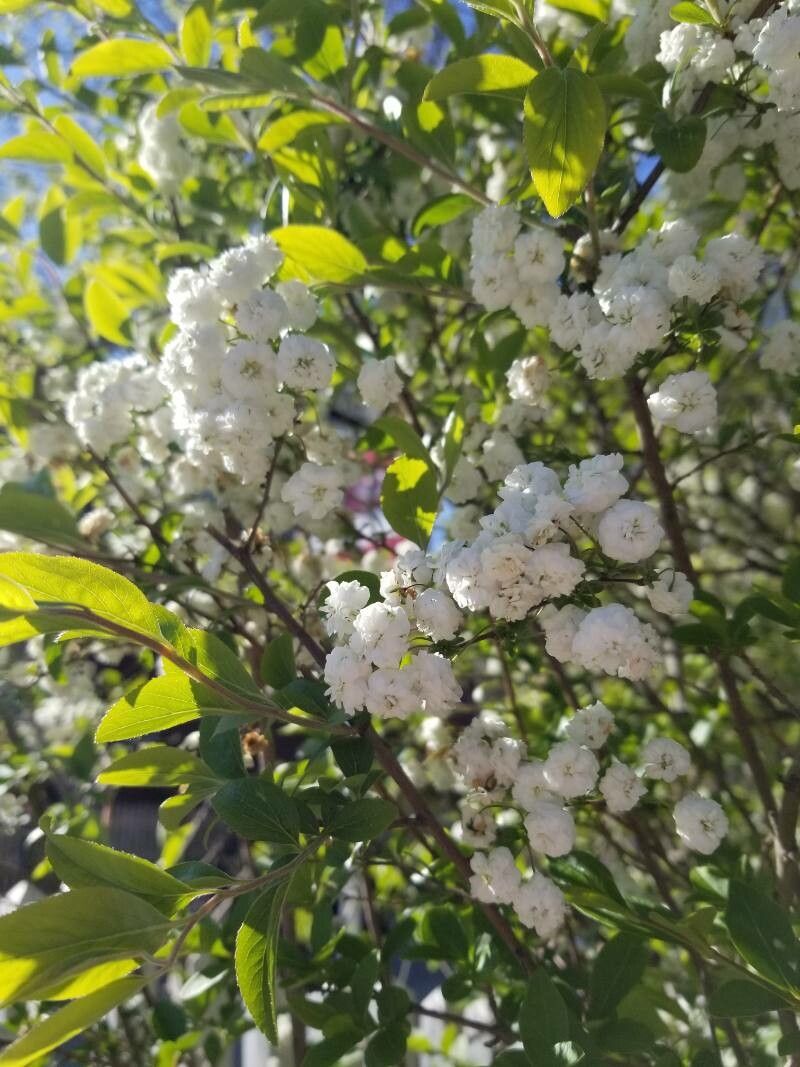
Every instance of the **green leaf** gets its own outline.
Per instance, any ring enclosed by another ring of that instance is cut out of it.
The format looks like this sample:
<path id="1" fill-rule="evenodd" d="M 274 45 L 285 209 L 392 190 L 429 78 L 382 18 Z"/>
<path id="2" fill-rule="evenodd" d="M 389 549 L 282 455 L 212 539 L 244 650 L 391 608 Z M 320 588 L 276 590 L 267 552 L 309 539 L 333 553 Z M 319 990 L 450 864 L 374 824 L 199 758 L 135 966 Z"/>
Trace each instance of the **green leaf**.
<path id="1" fill-rule="evenodd" d="M 725 914 L 725 921 L 732 940 L 739 953 L 761 975 L 787 989 L 800 989 L 800 943 L 794 933 L 790 917 L 778 903 L 752 885 L 733 879 L 730 883 L 728 902 Z"/>
<path id="2" fill-rule="evenodd" d="M 537 76 L 531 84 L 525 97 L 524 144 L 535 187 L 550 215 L 558 218 L 578 199 L 594 173 L 602 152 L 606 128 L 606 109 L 602 93 L 595 80 L 582 71 L 572 68 L 549 67 Z"/>
<path id="3" fill-rule="evenodd" d="M 115 572 L 89 561 L 67 556 L 41 556 L 33 553 L 11 552 L 0 555 L 0 574 L 18 583 L 31 595 L 38 605 L 73 605 L 85 608 L 98 617 L 137 633 L 165 641 L 165 631 L 180 627 L 179 620 L 163 608 L 156 609 L 136 586 Z M 76 620 L 76 629 L 81 624 Z"/>
<path id="4" fill-rule="evenodd" d="M 334 124 L 342 124 L 345 120 L 331 113 L 311 110 L 300 109 L 283 116 L 272 122 L 265 128 L 258 141 L 258 148 L 268 153 L 277 151 L 289 145 L 301 134 L 309 130 L 319 130 Z"/>
<path id="5" fill-rule="evenodd" d="M 68 261 L 67 230 L 63 205 L 58 204 L 42 213 L 39 222 L 39 243 L 45 254 L 57 265 L 63 265 Z"/>
<path id="6" fill-rule="evenodd" d="M 536 70 L 523 61 L 512 56 L 490 53 L 458 60 L 437 73 L 429 82 L 424 93 L 424 100 L 439 101 L 457 93 L 481 93 L 524 89 L 536 76 Z"/>
<path id="7" fill-rule="evenodd" d="M 101 337 L 115 344 L 125 347 L 130 347 L 132 342 L 127 324 L 130 311 L 113 290 L 98 279 L 94 278 L 89 281 L 84 291 L 84 310 L 93 330 Z"/>
<path id="8" fill-rule="evenodd" d="M 533 1063 L 540 1064 L 544 1067 L 558 1062 L 554 1051 L 556 1043 L 569 1040 L 569 1022 L 566 1006 L 558 990 L 543 968 L 539 967 L 529 979 L 519 1015 L 519 1028 L 524 1048 Z"/>
<path id="9" fill-rule="evenodd" d="M 235 956 L 235 967 L 237 982 L 245 1004 L 259 1029 L 265 1033 L 271 1042 L 278 1044 L 275 985 L 277 953 L 281 914 L 289 885 L 288 879 L 266 889 L 251 906 L 236 937 Z"/>
<path id="10" fill-rule="evenodd" d="M 193 897 L 190 887 L 147 860 L 98 843 L 64 835 L 46 834 L 46 854 L 58 877 L 71 888 L 98 886 L 108 886 L 122 889 L 146 899 L 155 907 L 170 914 L 183 901 Z"/>
<path id="11" fill-rule="evenodd" d="M 358 842 L 372 840 L 387 828 L 397 816 L 397 808 L 391 803 L 379 798 L 366 797 L 347 802 L 339 808 L 326 828 L 333 836 L 349 842 Z"/>
<path id="12" fill-rule="evenodd" d="M 63 139 L 69 144 L 76 156 L 98 176 L 103 177 L 106 171 L 106 162 L 105 155 L 89 133 L 85 130 L 69 115 L 62 113 L 55 118 L 53 122 L 54 127 Z"/>
<path id="13" fill-rule="evenodd" d="M 71 512 L 55 499 L 40 493 L 31 492 L 14 483 L 7 483 L 0 490 L 0 529 L 51 545 L 86 549 L 86 543 L 79 533 L 75 519 Z"/>
<path id="14" fill-rule="evenodd" d="M 193 784 L 211 788 L 219 784 L 219 780 L 205 763 L 188 751 L 163 745 L 155 745 L 140 749 L 121 758 L 97 775 L 97 781 L 103 784 L 124 787 L 174 787 L 185 784 Z"/>
<path id="15" fill-rule="evenodd" d="M 518 13 L 512 0 L 466 0 L 470 7 L 483 13 L 505 19 L 515 24 L 518 24 Z"/>
<path id="16" fill-rule="evenodd" d="M 462 444 L 466 426 L 464 414 L 465 406 L 462 398 L 456 405 L 450 413 L 445 424 L 443 450 L 445 465 L 443 488 L 443 493 L 449 484 L 454 470 L 462 452 Z"/>
<path id="17" fill-rule="evenodd" d="M 704 120 L 698 116 L 690 115 L 673 122 L 665 112 L 659 112 L 654 122 L 652 133 L 653 146 L 666 167 L 678 173 L 684 173 L 693 169 L 701 157 L 706 139 L 706 125 Z"/>
<path id="18" fill-rule="evenodd" d="M 469 954 L 470 942 L 463 924 L 452 906 L 437 906 L 429 908 L 424 917 L 423 926 L 426 936 L 437 946 L 447 954 L 441 958 L 450 959 L 466 960 Z"/>
<path id="19" fill-rule="evenodd" d="M 347 1027 L 309 1048 L 302 1062 L 302 1067 L 335 1067 L 340 1064 L 342 1057 L 357 1045 L 362 1036 L 361 1032 L 352 1027 Z"/>
<path id="20" fill-rule="evenodd" d="M 8 159 L 38 163 L 69 163 L 72 159 L 72 152 L 69 146 L 58 136 L 42 128 L 32 128 L 27 132 L 13 137 L 0 146 L 0 159 Z"/>
<path id="21" fill-rule="evenodd" d="M 676 4 L 671 8 L 669 13 L 671 18 L 676 22 L 715 26 L 717 25 L 716 21 L 709 11 L 701 5 L 690 0 L 686 0 Z"/>
<path id="22" fill-rule="evenodd" d="M 277 785 L 264 778 L 243 778 L 227 782 L 215 796 L 212 803 L 215 811 L 235 832 L 246 839 L 296 845 L 300 829 L 300 813 L 297 803 Z"/>
<path id="23" fill-rule="evenodd" d="M 211 632 L 192 628 L 183 628 L 174 643 L 176 649 L 184 659 L 198 668 L 208 677 L 224 684 L 226 688 L 245 697 L 256 697 L 260 695 L 258 688 L 237 654 L 221 639 Z M 181 673 L 181 667 L 169 661 L 163 661 L 164 670 L 168 673 Z"/>
<path id="24" fill-rule="evenodd" d="M 209 716 L 201 718 L 199 730 L 199 752 L 201 757 L 218 777 L 224 779 L 237 779 L 245 775 L 243 752 L 238 719 L 228 716 Z"/>
<path id="25" fill-rule="evenodd" d="M 211 58 L 213 39 L 213 32 L 206 0 L 200 0 L 192 4 L 181 21 L 178 36 L 181 52 L 187 64 L 194 66 L 206 66 Z"/>
<path id="26" fill-rule="evenodd" d="M 795 556 L 788 564 L 783 576 L 781 588 L 784 596 L 788 599 L 796 603 L 800 604 L 800 556 Z"/>
<path id="27" fill-rule="evenodd" d="M 351 987 L 355 1018 L 366 1016 L 370 1002 L 375 991 L 380 970 L 380 962 L 377 952 L 373 951 L 366 954 L 359 962 L 351 979 Z"/>
<path id="28" fill-rule="evenodd" d="M 424 548 L 427 544 L 435 523 L 439 499 L 436 468 L 423 459 L 401 455 L 387 469 L 381 490 L 381 506 L 387 520 L 395 532 Z"/>
<path id="29" fill-rule="evenodd" d="M 124 696 L 108 710 L 98 726 L 95 738 L 100 743 L 130 739 L 165 730 L 205 715 L 229 712 L 234 713 L 239 709 L 233 703 L 185 675 L 171 672 L 147 682 Z"/>
<path id="30" fill-rule="evenodd" d="M 591 1018 L 604 1018 L 613 1014 L 621 1000 L 639 981 L 646 965 L 648 956 L 646 947 L 640 938 L 624 933 L 620 933 L 605 944 L 595 960 L 591 975 L 590 986 L 590 1009 L 589 1014 Z"/>
<path id="31" fill-rule="evenodd" d="M 645 81 L 632 76 L 621 74 L 597 74 L 595 78 L 595 82 L 604 94 L 609 97 L 620 96 L 626 100 L 631 98 L 644 100 L 655 107 L 659 106 L 659 99 L 655 92 Z"/>
<path id="32" fill-rule="evenodd" d="M 361 275 L 368 267 L 367 261 L 357 247 L 341 234 L 326 227 L 307 225 L 289 225 L 272 230 L 271 235 L 284 253 L 285 259 L 281 274 L 307 282 L 325 282 L 340 283 L 349 281 Z"/>
<path id="33" fill-rule="evenodd" d="M 432 466 L 433 462 L 428 450 L 415 430 L 406 422 L 400 418 L 392 416 L 385 416 L 375 420 L 371 427 L 371 431 L 380 431 L 394 442 L 396 446 L 407 455 L 424 461 Z"/>
<path id="34" fill-rule="evenodd" d="M 260 668 L 261 676 L 265 683 L 276 689 L 280 689 L 290 684 L 296 678 L 296 671 L 292 637 L 288 633 L 283 633 L 270 642 L 265 648 L 261 659 Z"/>
<path id="35" fill-rule="evenodd" d="M 474 200 L 464 194 L 452 193 L 437 197 L 427 203 L 416 215 L 411 226 L 411 231 L 414 236 L 419 236 L 427 229 L 444 225 L 454 220 L 475 207 Z"/>
<path id="36" fill-rule="evenodd" d="M 379 1028 L 372 1036 L 365 1049 L 364 1062 L 365 1067 L 394 1067 L 405 1062 L 405 1056 L 407 1044 L 407 1029 L 399 1023 Z"/>
<path id="37" fill-rule="evenodd" d="M 709 1003 L 709 1010 L 712 1016 L 729 1017 L 738 1017 L 762 1014 L 768 1012 L 783 1009 L 789 1006 L 776 992 L 772 992 L 754 982 L 744 979 L 734 979 L 725 982 L 712 992 Z"/>
<path id="38" fill-rule="evenodd" d="M 39 1061 L 47 1053 L 68 1041 L 101 1019 L 113 1009 L 139 992 L 146 983 L 146 978 L 121 978 L 87 996 L 73 1001 L 47 1017 L 35 1023 L 27 1033 L 0 1053 L 0 1063 L 6 1067 L 21 1067 Z"/>
<path id="39" fill-rule="evenodd" d="M 309 95 L 309 87 L 302 77 L 293 71 L 289 65 L 279 57 L 260 48 L 252 47 L 245 49 L 242 56 L 239 73 L 248 83 L 260 89 L 275 90 L 302 97 Z"/>
<path id="40" fill-rule="evenodd" d="M 366 738 L 358 737 L 356 738 L 340 738 L 331 742 L 331 749 L 338 767 L 346 778 L 360 774 L 365 774 L 371 769 L 373 758 L 373 752 L 371 746 Z"/>
<path id="41" fill-rule="evenodd" d="M 608 20 L 610 5 L 609 0 L 551 0 L 551 6 L 561 10 L 567 11 L 603 22 Z"/>
<path id="42" fill-rule="evenodd" d="M 80 78 L 99 76 L 121 77 L 167 70 L 172 64 L 172 57 L 166 47 L 154 41 L 146 41 L 133 38 L 117 37 L 98 43 L 79 55 L 72 64 L 71 73 Z"/>
<path id="43" fill-rule="evenodd" d="M 49 897 L 0 917 L 0 1005 L 31 999 L 64 979 L 78 974 L 103 961 L 155 953 L 166 940 L 171 924 L 152 905 L 122 890 L 95 886 Z"/>

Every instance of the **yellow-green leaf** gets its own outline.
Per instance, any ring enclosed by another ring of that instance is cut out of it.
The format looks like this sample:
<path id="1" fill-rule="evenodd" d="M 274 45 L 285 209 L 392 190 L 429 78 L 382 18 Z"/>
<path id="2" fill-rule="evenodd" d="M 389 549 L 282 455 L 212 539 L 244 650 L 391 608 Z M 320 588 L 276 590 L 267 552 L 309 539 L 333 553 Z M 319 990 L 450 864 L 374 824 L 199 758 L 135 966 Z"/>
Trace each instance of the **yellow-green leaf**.
<path id="1" fill-rule="evenodd" d="M 147 982 L 144 978 L 131 977 L 119 979 L 87 996 L 73 1001 L 35 1024 L 26 1034 L 0 1053 L 0 1063 L 6 1067 L 20 1067 L 40 1061 L 45 1054 L 63 1044 L 98 1021 L 114 1008 L 140 991 Z"/>
<path id="2" fill-rule="evenodd" d="M 170 929 L 170 922 L 150 904 L 125 891 L 103 887 L 79 889 L 49 897 L 0 917 L 0 1003 L 5 1004 L 36 997 L 59 981 L 81 973 L 105 960 L 121 959 L 156 952 L 166 939 Z"/>
<path id="3" fill-rule="evenodd" d="M 536 190 L 552 216 L 559 217 L 580 197 L 596 168 L 602 152 L 606 127 L 606 108 L 601 90 L 590 76 L 575 68 L 549 67 L 535 78 L 526 93 L 524 123 L 524 143 Z"/>
<path id="4" fill-rule="evenodd" d="M 191 6 L 182 20 L 179 29 L 179 40 L 181 52 L 187 63 L 194 66 L 206 66 L 209 62 L 211 56 L 213 39 L 212 26 L 209 17 L 206 3 L 201 0 Z"/>
<path id="5" fill-rule="evenodd" d="M 167 48 L 156 42 L 137 39 L 119 37 L 100 42 L 78 56 L 72 66 L 72 73 L 81 78 L 100 76 L 118 77 L 157 72 L 168 69 L 172 63 L 172 58 Z"/>
<path id="6" fill-rule="evenodd" d="M 435 468 L 424 459 L 401 454 L 387 469 L 381 491 L 381 505 L 385 516 L 394 531 L 422 547 L 426 546 L 435 522 L 438 505 L 437 477 Z"/>
<path id="7" fill-rule="evenodd" d="M 273 1043 L 277 1043 L 276 1004 L 275 983 L 278 941 L 281 914 L 289 883 L 288 879 L 278 885 L 267 889 L 254 902 L 237 934 L 235 952 L 235 966 L 237 981 L 244 1001 L 256 1024 Z"/>
<path id="8" fill-rule="evenodd" d="M 12 138 L 0 147 L 0 159 L 9 159 L 39 163 L 69 163 L 72 159 L 72 152 L 69 146 L 59 136 L 43 129 L 33 129 Z"/>
<path id="9" fill-rule="evenodd" d="M 53 124 L 58 133 L 69 145 L 77 157 L 97 175 L 103 177 L 106 171 L 106 161 L 103 152 L 88 132 L 67 114 L 61 114 L 55 118 Z"/>
<path id="10" fill-rule="evenodd" d="M 529 84 L 536 76 L 536 70 L 523 61 L 512 56 L 490 53 L 459 60 L 449 65 L 435 75 L 427 85 L 424 95 L 425 100 L 442 100 L 451 95 L 462 93 L 479 93 L 520 90 Z"/>
<path id="11" fill-rule="evenodd" d="M 309 225 L 289 225 L 272 230 L 271 235 L 284 253 L 285 259 L 282 269 L 282 276 L 298 278 L 305 282 L 346 282 L 362 274 L 367 268 L 367 261 L 359 249 L 340 233 L 325 227 Z"/>
<path id="12" fill-rule="evenodd" d="M 105 339 L 121 346 L 130 347 L 132 343 L 126 326 L 129 315 L 127 307 L 112 289 L 96 278 L 92 278 L 88 283 L 84 291 L 84 309 L 92 327 L 97 334 Z"/>

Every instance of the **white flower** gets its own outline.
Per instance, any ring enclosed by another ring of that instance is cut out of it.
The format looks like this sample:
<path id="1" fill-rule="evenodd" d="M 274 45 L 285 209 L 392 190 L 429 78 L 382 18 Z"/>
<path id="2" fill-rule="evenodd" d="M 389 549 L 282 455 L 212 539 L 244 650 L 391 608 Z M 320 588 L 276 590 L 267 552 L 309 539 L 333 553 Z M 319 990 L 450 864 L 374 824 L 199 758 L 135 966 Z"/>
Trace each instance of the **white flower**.
<path id="1" fill-rule="evenodd" d="M 492 845 L 496 837 L 496 821 L 490 808 L 486 806 L 482 796 L 478 794 L 474 794 L 460 801 L 459 806 L 461 821 L 461 839 L 467 844 L 475 848 L 487 848 Z"/>
<path id="2" fill-rule="evenodd" d="M 412 668 L 409 666 L 404 668 L 386 667 L 375 670 L 368 679 L 366 706 L 370 715 L 382 718 L 389 718 L 393 717 L 403 719 L 420 710 L 421 706 L 415 686 L 416 676 Z"/>
<path id="3" fill-rule="evenodd" d="M 568 662 L 572 657 L 572 648 L 574 639 L 581 623 L 586 617 L 586 612 L 575 605 L 567 605 L 559 610 L 552 605 L 547 605 L 538 616 L 538 620 L 545 633 L 545 645 L 547 653 L 559 662 Z"/>
<path id="4" fill-rule="evenodd" d="M 198 325 L 215 323 L 219 319 L 222 309 L 222 302 L 217 290 L 208 275 L 189 268 L 181 268 L 171 275 L 167 289 L 167 299 L 170 306 L 171 317 L 176 324 L 184 328 L 192 328 Z"/>
<path id="5" fill-rule="evenodd" d="M 590 750 L 571 741 L 563 741 L 555 744 L 551 749 L 546 760 L 543 773 L 546 781 L 551 789 L 560 796 L 571 798 L 583 795 L 593 788 L 597 778 L 599 767 L 597 759 Z"/>
<path id="6" fill-rule="evenodd" d="M 343 497 L 341 471 L 336 467 L 304 463 L 287 481 L 281 489 L 281 498 L 293 508 L 295 516 L 307 514 L 313 519 L 317 520 L 325 518 L 341 504 Z"/>
<path id="7" fill-rule="evenodd" d="M 795 374 L 800 364 L 800 323 L 787 318 L 780 321 L 771 328 L 767 335 L 767 342 L 761 352 L 759 359 L 760 364 L 763 369 L 775 371 L 782 374 Z"/>
<path id="8" fill-rule="evenodd" d="M 106 507 L 97 507 L 84 514 L 78 522 L 78 529 L 81 535 L 89 540 L 97 540 L 114 525 L 114 514 Z"/>
<path id="9" fill-rule="evenodd" d="M 458 683 L 450 661 L 438 654 L 422 651 L 415 655 L 410 666 L 414 673 L 417 696 L 421 707 L 429 715 L 444 715 L 460 702 L 462 695 L 462 688 Z"/>
<path id="10" fill-rule="evenodd" d="M 571 741 L 594 750 L 601 748 L 615 728 L 613 715 L 602 702 L 598 701 L 593 704 L 578 709 L 572 718 L 566 723 L 565 732 Z"/>
<path id="11" fill-rule="evenodd" d="M 353 620 L 354 635 L 351 639 L 351 648 L 379 667 L 396 667 L 408 649 L 408 637 L 410 630 L 409 619 L 402 607 L 394 607 L 381 603 L 375 603 L 362 608 Z"/>
<path id="12" fill-rule="evenodd" d="M 756 291 L 760 274 L 764 265 L 764 254 L 755 242 L 740 234 L 728 234 L 708 242 L 704 255 L 705 263 L 714 267 L 719 273 L 722 291 L 733 300 L 744 301 Z"/>
<path id="13" fill-rule="evenodd" d="M 514 261 L 520 280 L 528 287 L 533 287 L 545 282 L 551 282 L 561 274 L 564 268 L 564 248 L 561 240 L 555 233 L 543 228 L 526 230 L 514 242 Z"/>
<path id="14" fill-rule="evenodd" d="M 616 814 L 624 813 L 632 809 L 646 792 L 646 788 L 632 768 L 622 763 L 614 758 L 611 766 L 601 778 L 598 787 L 605 800 L 609 811 Z"/>
<path id="15" fill-rule="evenodd" d="M 283 254 L 273 240 L 268 235 L 247 238 L 243 244 L 223 252 L 209 264 L 209 277 L 222 299 L 232 304 L 246 298 L 256 289 L 276 270 L 282 261 Z"/>
<path id="16" fill-rule="evenodd" d="M 427 636 L 436 641 L 453 640 L 462 624 L 462 615 L 449 593 L 431 588 L 423 591 L 414 601 L 414 614 L 417 627 Z"/>
<path id="17" fill-rule="evenodd" d="M 141 140 L 138 162 L 142 169 L 148 173 L 154 183 L 164 194 L 173 195 L 179 191 L 184 179 L 192 170 L 192 157 L 180 140 L 182 131 L 175 113 L 159 116 L 157 103 L 153 102 L 147 105 L 140 114 L 138 126 Z"/>
<path id="18" fill-rule="evenodd" d="M 291 279 L 279 283 L 276 287 L 276 291 L 283 300 L 287 310 L 290 327 L 297 331 L 306 331 L 316 322 L 318 311 L 316 301 L 311 293 L 303 283 L 295 279 Z"/>
<path id="19" fill-rule="evenodd" d="M 524 824 L 530 845 L 533 850 L 554 857 L 565 855 L 571 851 L 575 842 L 575 828 L 574 821 L 570 813 L 556 803 L 542 800 L 536 803 L 524 820 Z"/>
<path id="20" fill-rule="evenodd" d="M 532 405 L 537 405 L 541 403 L 549 383 L 549 372 L 543 359 L 537 355 L 514 360 L 506 374 L 506 379 L 510 395 L 512 399 Z"/>
<path id="21" fill-rule="evenodd" d="M 510 251 L 520 230 L 520 217 L 514 206 L 492 206 L 485 209 L 474 218 L 471 237 L 472 254 L 484 258 L 490 258 L 496 254 Z"/>
<path id="22" fill-rule="evenodd" d="M 362 365 L 358 375 L 357 383 L 359 391 L 365 404 L 376 411 L 381 412 L 392 403 L 396 402 L 402 393 L 403 383 L 396 369 L 394 357 L 387 357 L 381 360 L 375 359 L 366 359 Z"/>
<path id="23" fill-rule="evenodd" d="M 657 635 L 651 626 L 641 623 L 631 610 L 618 603 L 592 609 L 579 624 L 572 645 L 572 658 L 587 670 L 604 672 L 611 675 L 637 680 L 647 677 L 659 664 L 662 658 Z"/>
<path id="24" fill-rule="evenodd" d="M 678 834 L 691 849 L 704 855 L 708 855 L 714 852 L 728 832 L 729 823 L 724 811 L 717 802 L 694 793 L 690 793 L 682 798 L 675 806 L 674 817 Z"/>
<path id="25" fill-rule="evenodd" d="M 668 615 L 675 616 L 685 614 L 688 610 L 693 598 L 693 588 L 685 574 L 667 568 L 653 585 L 645 589 L 645 594 L 653 609 L 658 612 Z"/>
<path id="26" fill-rule="evenodd" d="M 521 886 L 515 896 L 514 903 L 515 911 L 523 925 L 534 929 L 539 936 L 546 939 L 551 938 L 563 924 L 566 911 L 566 901 L 563 893 L 550 879 L 536 871 L 530 880 Z"/>
<path id="27" fill-rule="evenodd" d="M 475 853 L 470 861 L 473 872 L 470 882 L 471 893 L 477 900 L 487 903 L 510 904 L 514 901 L 521 883 L 521 876 L 510 850 L 505 847 L 494 848 L 490 853 Z"/>
<path id="28" fill-rule="evenodd" d="M 683 373 L 670 375 L 664 382 L 658 391 L 650 396 L 647 401 L 650 411 L 657 423 L 670 426 L 684 433 L 696 433 L 709 428 L 717 421 L 717 404 L 716 391 L 705 371 L 691 371 Z"/>
<path id="29" fill-rule="evenodd" d="M 272 340 L 289 326 L 289 311 L 281 295 L 268 288 L 256 290 L 247 297 L 236 304 L 236 322 L 242 333 L 261 341 Z"/>
<path id="30" fill-rule="evenodd" d="M 620 500 L 605 512 L 599 522 L 597 532 L 601 549 L 608 557 L 627 563 L 634 563 L 648 558 L 656 551 L 664 535 L 664 531 L 660 525 L 657 514 L 651 506 L 643 502 L 630 500 Z"/>
<path id="31" fill-rule="evenodd" d="M 234 399 L 245 401 L 257 398 L 266 398 L 277 391 L 277 381 L 274 353 L 268 345 L 253 341 L 239 341 L 228 349 L 220 366 L 219 371 L 221 385 Z"/>
<path id="32" fill-rule="evenodd" d="M 623 462 L 622 456 L 617 453 L 608 455 L 601 455 L 582 461 L 578 466 L 570 465 L 569 474 L 564 486 L 564 495 L 580 514 L 594 514 L 605 510 L 615 503 L 628 490 L 628 482 L 621 473 Z"/>
<path id="33" fill-rule="evenodd" d="M 277 371 L 279 379 L 290 389 L 299 390 L 320 390 L 328 387 L 335 368 L 335 361 L 327 346 L 321 342 L 298 334 L 291 334 L 284 338 L 279 348 L 277 358 Z"/>
<path id="34" fill-rule="evenodd" d="M 680 743 L 668 738 L 655 738 L 646 745 L 641 754 L 641 759 L 646 777 L 671 783 L 679 777 L 685 776 L 691 770 L 691 758 L 689 753 Z"/>
<path id="35" fill-rule="evenodd" d="M 668 282 L 670 290 L 676 298 L 690 298 L 700 304 L 708 304 L 719 291 L 721 283 L 719 271 L 712 263 L 704 263 L 689 254 L 678 257 L 669 269 Z"/>
<path id="36" fill-rule="evenodd" d="M 370 601 L 370 590 L 356 581 L 330 581 L 325 584 L 330 594 L 320 608 L 325 620 L 325 628 L 329 634 L 347 638 L 353 631 L 353 621 L 360 610 Z"/>
<path id="37" fill-rule="evenodd" d="M 368 682 L 371 671 L 369 663 L 351 649 L 343 647 L 335 647 L 327 657 L 324 669 L 324 678 L 327 685 L 327 696 L 350 716 L 364 708 L 367 696 Z"/>
<path id="38" fill-rule="evenodd" d="M 519 765 L 512 787 L 512 795 L 514 802 L 527 811 L 533 811 L 536 805 L 543 800 L 556 800 L 555 795 L 550 788 L 544 776 L 544 760 L 532 760 Z"/>

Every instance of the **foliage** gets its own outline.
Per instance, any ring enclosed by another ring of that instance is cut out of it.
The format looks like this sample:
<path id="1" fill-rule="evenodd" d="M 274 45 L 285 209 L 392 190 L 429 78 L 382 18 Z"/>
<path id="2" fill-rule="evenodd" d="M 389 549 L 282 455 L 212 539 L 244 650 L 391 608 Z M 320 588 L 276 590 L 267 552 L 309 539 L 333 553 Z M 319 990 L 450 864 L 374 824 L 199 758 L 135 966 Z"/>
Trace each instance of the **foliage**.
<path id="1" fill-rule="evenodd" d="M 514 0 L 353 0 L 206 0 L 157 6 L 129 0 L 2 0 L 0 288 L 0 890 L 0 1065 L 48 1063 L 67 1042 L 71 1064 L 217 1065 L 248 1029 L 262 1030 L 280 1065 L 691 1067 L 800 1064 L 800 942 L 798 938 L 800 768 L 793 646 L 800 635 L 800 558 L 797 553 L 799 107 L 796 5 Z M 577 654 L 577 630 L 611 606 L 624 637 Z M 606 502 L 584 507 L 598 461 Z M 127 810 L 153 822 L 127 841 Z M 574 620 L 567 651 L 554 619 Z"/>

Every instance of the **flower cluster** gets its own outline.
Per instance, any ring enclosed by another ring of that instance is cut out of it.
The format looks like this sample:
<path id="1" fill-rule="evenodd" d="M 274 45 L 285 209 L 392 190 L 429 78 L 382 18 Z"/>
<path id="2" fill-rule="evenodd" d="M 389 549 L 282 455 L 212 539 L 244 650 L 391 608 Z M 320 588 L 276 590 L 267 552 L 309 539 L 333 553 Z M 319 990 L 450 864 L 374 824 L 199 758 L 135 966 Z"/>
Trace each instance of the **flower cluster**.
<path id="1" fill-rule="evenodd" d="M 552 341 L 565 351 L 574 351 L 589 377 L 599 379 L 620 378 L 645 352 L 660 348 L 687 302 L 704 306 L 716 301 L 722 325 L 718 329 L 721 341 L 734 351 L 742 350 L 752 326 L 739 304 L 754 292 L 762 265 L 762 255 L 753 241 L 734 233 L 708 242 L 700 259 L 698 253 L 699 233 L 683 221 L 666 223 L 658 232 L 648 233 L 633 252 L 610 251 L 601 257 L 591 294 L 581 289 L 568 294 L 560 292 L 558 280 L 565 267 L 563 243 L 554 233 L 544 228 L 521 232 L 521 219 L 512 207 L 489 207 L 480 214 L 473 225 L 471 266 L 474 296 L 490 311 L 511 308 L 525 327 L 548 326 Z M 578 267 L 585 262 L 586 242 L 582 239 L 572 257 Z M 613 246 L 613 236 L 608 235 L 605 247 Z"/>
<path id="2" fill-rule="evenodd" d="M 461 691 L 448 658 L 425 648 L 429 641 L 453 639 L 461 623 L 461 614 L 448 594 L 433 583 L 435 561 L 420 550 L 412 549 L 397 557 L 392 569 L 381 573 L 382 600 L 371 603 L 369 590 L 357 581 L 328 582 L 328 596 L 322 608 L 327 631 L 339 642 L 326 659 L 324 674 L 330 698 L 350 716 L 362 710 L 378 717 L 405 718 L 420 710 L 429 715 L 443 715 L 460 701 Z"/>
<path id="3" fill-rule="evenodd" d="M 140 138 L 139 165 L 150 177 L 158 189 L 165 195 L 175 195 L 192 169 L 192 157 L 180 140 L 181 130 L 177 117 L 174 113 L 159 116 L 157 103 L 150 103 L 142 110 L 138 125 Z"/>
<path id="4" fill-rule="evenodd" d="M 141 455 L 153 462 L 164 462 L 172 435 L 170 412 L 166 404 L 167 395 L 158 373 L 158 367 L 138 353 L 114 359 L 93 362 L 78 372 L 74 390 L 65 400 L 65 416 L 80 441 L 104 457 L 115 446 L 127 443 L 133 438 Z"/>
<path id="5" fill-rule="evenodd" d="M 587 811 L 595 811 L 600 797 L 607 812 L 620 816 L 632 810 L 646 794 L 645 778 L 670 784 L 692 772 L 688 750 L 670 738 L 653 738 L 640 750 L 638 769 L 611 756 L 601 768 L 602 750 L 615 728 L 614 716 L 601 701 L 579 709 L 564 724 L 564 738 L 553 743 L 545 759 L 529 760 L 523 743 L 510 737 L 502 718 L 484 711 L 462 732 L 451 749 L 457 779 L 468 791 L 461 805 L 461 839 L 477 850 L 472 860 L 471 890 L 478 900 L 512 905 L 523 923 L 547 939 L 560 927 L 565 911 L 565 901 L 558 887 L 538 870 L 524 881 L 520 868 L 525 866 L 504 846 L 494 847 L 499 828 L 521 819 L 530 853 L 556 859 L 571 852 L 576 842 L 575 810 L 584 805 Z M 691 792 L 680 799 L 673 810 L 677 833 L 688 847 L 707 856 L 716 849 L 727 832 L 727 819 L 718 803 Z"/>
<path id="6" fill-rule="evenodd" d="M 601 455 L 571 466 L 563 486 L 555 471 L 539 462 L 514 467 L 498 491 L 502 501 L 493 513 L 480 519 L 481 533 L 470 543 L 449 542 L 441 551 L 441 569 L 455 604 L 472 612 L 487 610 L 494 618 L 511 621 L 523 620 L 533 609 L 546 604 L 539 617 L 546 634 L 548 652 L 561 661 L 574 660 L 589 669 L 630 678 L 644 678 L 658 663 L 660 654 L 655 630 L 619 603 L 594 608 L 587 612 L 572 603 L 559 608 L 548 602 L 573 594 L 585 575 L 585 562 L 573 555 L 571 546 L 582 538 L 590 538 L 608 559 L 631 565 L 649 559 L 658 549 L 664 533 L 652 506 L 622 497 L 629 485 L 622 473 L 621 455 Z M 692 593 L 683 575 L 664 586 L 664 578 L 651 591 L 651 604 L 669 605 L 671 615 L 686 609 Z"/>

